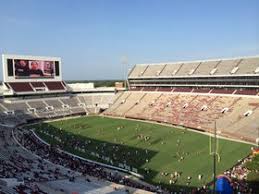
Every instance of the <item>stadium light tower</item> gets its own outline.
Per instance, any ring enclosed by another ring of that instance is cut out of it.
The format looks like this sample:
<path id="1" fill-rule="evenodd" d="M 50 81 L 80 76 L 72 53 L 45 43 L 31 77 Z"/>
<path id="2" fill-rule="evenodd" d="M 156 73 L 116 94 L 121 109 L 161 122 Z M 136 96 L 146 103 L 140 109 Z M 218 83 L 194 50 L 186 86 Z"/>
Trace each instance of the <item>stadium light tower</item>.
<path id="1" fill-rule="evenodd" d="M 128 57 L 125 55 L 121 57 L 121 62 L 123 66 L 123 72 L 124 86 L 126 89 L 127 81 L 127 71 L 128 61 Z"/>

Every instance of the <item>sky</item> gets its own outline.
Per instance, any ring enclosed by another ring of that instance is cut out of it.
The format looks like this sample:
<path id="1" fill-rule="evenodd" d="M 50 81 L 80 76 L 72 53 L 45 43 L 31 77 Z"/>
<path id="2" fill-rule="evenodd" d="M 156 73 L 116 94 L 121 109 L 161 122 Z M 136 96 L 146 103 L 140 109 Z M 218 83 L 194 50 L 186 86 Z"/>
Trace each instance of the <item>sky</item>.
<path id="1" fill-rule="evenodd" d="M 0 54 L 11 54 L 45 56 L 56 56 L 62 58 L 63 79 L 68 80 L 113 79 L 123 79 L 125 71 L 140 63 L 146 63 L 167 62 L 216 58 L 259 55 L 259 0 L 151 0 L 43 0 L 0 0 Z M 2 78 L 2 68 L 0 68 L 0 81 Z"/>

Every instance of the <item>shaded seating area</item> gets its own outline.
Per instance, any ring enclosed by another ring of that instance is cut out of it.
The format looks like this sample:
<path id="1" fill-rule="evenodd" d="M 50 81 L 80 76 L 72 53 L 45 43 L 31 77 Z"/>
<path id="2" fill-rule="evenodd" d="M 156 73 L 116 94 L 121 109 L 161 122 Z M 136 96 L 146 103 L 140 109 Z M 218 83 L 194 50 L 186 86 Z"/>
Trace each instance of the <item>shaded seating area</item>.
<path id="1" fill-rule="evenodd" d="M 14 92 L 34 92 L 33 88 L 32 87 L 28 81 L 28 83 L 24 82 L 17 82 L 13 83 L 8 83 L 8 84 Z"/>
<path id="2" fill-rule="evenodd" d="M 63 82 L 59 81 L 53 81 L 49 82 L 10 82 L 6 83 L 7 87 L 13 91 L 13 92 L 18 94 L 21 93 L 27 93 L 44 92 L 48 92 L 55 91 L 53 92 L 60 91 L 66 91 L 66 86 Z"/>
<path id="3" fill-rule="evenodd" d="M 62 82 L 45 82 L 43 83 L 47 86 L 48 90 L 52 91 L 65 90 L 66 90 L 66 89 L 63 84 Z"/>

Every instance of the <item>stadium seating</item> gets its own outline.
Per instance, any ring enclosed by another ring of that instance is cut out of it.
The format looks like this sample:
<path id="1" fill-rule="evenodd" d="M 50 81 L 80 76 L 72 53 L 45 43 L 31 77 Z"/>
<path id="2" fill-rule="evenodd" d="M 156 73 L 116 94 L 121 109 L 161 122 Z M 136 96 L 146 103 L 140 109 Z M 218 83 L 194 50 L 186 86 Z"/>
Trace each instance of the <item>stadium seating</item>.
<path id="1" fill-rule="evenodd" d="M 217 123 L 217 127 L 222 133 L 235 138 L 243 139 L 254 142 L 255 138 L 256 130 L 251 131 L 252 127 L 248 125 L 257 121 L 256 117 L 259 118 L 259 98 L 230 95 L 221 95 L 223 96 L 212 94 L 186 93 L 178 92 L 174 93 L 162 92 L 143 92 L 145 91 L 136 92 L 132 91 L 123 93 L 118 96 L 114 103 L 104 114 L 115 116 L 121 116 L 155 121 L 169 123 L 176 125 L 180 125 L 191 128 L 211 132 L 214 130 L 215 120 Z"/>
<path id="2" fill-rule="evenodd" d="M 252 58 L 246 59 L 241 60 L 241 61 L 238 66 L 238 70 L 237 70 L 236 74 L 253 74 L 257 73 L 255 71 L 259 66 L 259 59 L 257 56 L 256 58 Z"/>
<path id="3" fill-rule="evenodd" d="M 40 81 L 36 82 L 12 82 L 6 83 L 7 87 L 12 89 L 13 92 L 18 94 L 21 93 L 30 93 L 32 94 L 36 92 L 45 92 L 50 91 L 54 92 L 61 91 L 66 91 L 66 87 L 64 83 L 62 82 L 55 81 L 47 82 L 43 82 Z"/>
<path id="4" fill-rule="evenodd" d="M 173 64 L 165 64 L 165 66 L 162 70 L 160 74 L 160 76 L 171 77 L 171 76 L 176 74 L 181 67 L 183 65 L 180 63 L 175 64 L 171 65 Z"/>
<path id="5" fill-rule="evenodd" d="M 62 82 L 44 82 L 44 83 L 50 91 L 57 91 L 61 90 L 62 91 L 66 90 L 66 89 L 63 84 Z"/>
<path id="6" fill-rule="evenodd" d="M 17 99 L 10 99 L 0 100 L 0 112 L 1 116 L 0 123 L 1 124 L 9 125 L 18 124 L 27 120 L 30 120 L 42 118 L 51 118 L 79 114 L 98 113 L 101 108 L 107 109 L 113 101 L 114 94 L 97 94 L 93 93 L 90 95 L 74 95 L 66 97 L 51 97 L 29 99 L 19 99 L 17 102 Z"/>
<path id="7" fill-rule="evenodd" d="M 143 76 L 149 77 L 150 76 L 159 76 L 164 66 L 165 65 L 149 65 L 145 71 L 142 75 Z"/>
<path id="8" fill-rule="evenodd" d="M 135 66 L 131 71 L 130 76 L 133 77 L 138 77 L 143 75 L 148 66 L 149 65 L 137 65 L 139 66 Z"/>
<path id="9" fill-rule="evenodd" d="M 31 85 L 35 88 L 45 88 L 45 86 L 43 82 L 30 82 Z"/>
<path id="10" fill-rule="evenodd" d="M 224 60 L 220 61 L 220 62 L 217 67 L 215 72 L 214 75 L 229 75 L 230 73 L 234 68 L 235 67 L 237 66 L 240 60 L 240 59 L 236 60 Z"/>
<path id="11" fill-rule="evenodd" d="M 201 63 L 197 62 L 195 63 L 184 63 L 179 70 L 175 75 L 178 76 L 188 76 L 193 74 L 199 65 Z"/>
<path id="12" fill-rule="evenodd" d="M 19 83 L 20 82 L 16 82 L 14 83 L 8 83 L 8 85 L 14 90 L 12 91 L 19 92 L 32 92 L 34 91 L 30 84 L 28 83 L 23 82 Z"/>
<path id="13" fill-rule="evenodd" d="M 78 99 L 72 96 L 71 97 L 65 98 L 61 98 L 61 101 L 64 103 L 62 104 L 70 105 L 68 106 L 72 107 L 78 106 L 79 101 L 77 100 Z"/>
<path id="14" fill-rule="evenodd" d="M 58 99 L 52 98 L 54 99 L 48 99 L 44 100 L 47 105 L 48 103 L 48 106 L 51 106 L 55 109 L 61 109 L 62 107 L 62 101 L 61 103 Z"/>
<path id="15" fill-rule="evenodd" d="M 220 75 L 227 76 L 225 75 L 257 74 L 259 73 L 259 69 L 257 69 L 259 66 L 259 57 L 251 57 L 249 58 L 225 59 L 207 60 L 203 61 L 185 62 L 157 64 L 153 64 L 149 65 L 147 64 L 135 65 L 129 75 L 129 78 L 148 77 L 163 77 L 186 76 L 205 76 Z"/>
<path id="16" fill-rule="evenodd" d="M 212 70 L 216 68 L 219 63 L 219 61 L 210 61 L 206 62 L 201 62 L 196 70 L 193 74 L 194 75 L 211 75 L 209 74 L 213 71 Z"/>

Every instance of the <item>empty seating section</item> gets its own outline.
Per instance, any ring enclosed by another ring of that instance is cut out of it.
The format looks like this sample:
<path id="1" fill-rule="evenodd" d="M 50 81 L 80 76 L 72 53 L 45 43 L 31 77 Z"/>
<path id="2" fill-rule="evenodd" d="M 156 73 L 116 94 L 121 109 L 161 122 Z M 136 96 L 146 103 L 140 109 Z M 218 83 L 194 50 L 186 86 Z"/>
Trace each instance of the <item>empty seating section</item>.
<path id="1" fill-rule="evenodd" d="M 190 76 L 192 75 L 197 76 L 202 75 L 200 76 L 227 75 L 234 75 L 232 76 L 243 74 L 259 74 L 259 57 L 248 57 L 250 58 L 228 59 L 223 59 L 204 61 L 187 62 L 179 63 L 174 63 L 154 64 L 150 65 L 146 64 L 139 65 L 135 65 L 134 69 L 129 73 L 129 78 L 133 78 L 153 76 L 162 77 L 169 76 L 167 77 L 182 76 Z"/>
<path id="2" fill-rule="evenodd" d="M 235 129 L 235 133 L 240 134 L 242 138 L 246 140 L 254 142 L 253 141 L 255 140 L 251 137 L 256 137 L 258 136 L 259 116 L 259 108 L 257 105 L 257 107 L 250 116 L 246 117 L 244 117 L 238 122 L 234 125 L 233 124 L 232 130 Z M 250 137 L 248 137 L 247 136 L 247 133 L 251 134 L 250 135 Z M 242 130 L 245 129 L 247 130 Z M 245 138 L 249 138 L 247 139 Z"/>
<path id="3" fill-rule="evenodd" d="M 210 93 L 219 94 L 233 94 L 235 91 L 235 89 L 231 89 L 221 88 L 215 88 L 213 89 L 212 89 Z"/>
<path id="4" fill-rule="evenodd" d="M 205 62 L 201 62 L 196 70 L 193 75 L 208 75 L 213 72 L 212 71 L 214 68 L 215 70 L 215 68 L 219 62 L 220 61 L 209 61 Z"/>
<path id="5" fill-rule="evenodd" d="M 256 58 L 252 58 L 244 59 L 239 63 L 237 72 L 235 73 L 238 74 L 255 74 L 255 70 L 259 67 L 259 59 L 258 57 Z M 259 72 L 257 73 L 258 75 L 259 73 Z"/>
<path id="6" fill-rule="evenodd" d="M 115 95 L 102 95 L 101 104 L 110 104 L 108 105 L 112 104 L 114 96 Z"/>
<path id="7" fill-rule="evenodd" d="M 22 83 L 16 82 L 14 83 L 8 83 L 10 87 L 11 87 L 13 91 L 18 92 L 32 92 L 34 91 L 30 84 L 25 82 L 20 82 Z"/>
<path id="8" fill-rule="evenodd" d="M 71 113 L 74 114 L 86 113 L 85 109 L 81 107 L 76 107 L 71 109 Z"/>
<path id="9" fill-rule="evenodd" d="M 61 90 L 65 90 L 65 88 L 62 83 L 63 82 L 44 82 L 48 89 L 50 90 L 57 91 Z"/>
<path id="10" fill-rule="evenodd" d="M 178 87 L 175 88 L 171 91 L 176 92 L 190 92 L 194 89 L 192 88 L 185 87 L 185 88 Z"/>
<path id="11" fill-rule="evenodd" d="M 160 72 L 160 76 L 168 76 L 170 77 L 175 75 L 179 70 L 182 65 L 182 63 L 176 63 L 174 64 L 166 64 L 161 73 Z"/>
<path id="12" fill-rule="evenodd" d="M 121 104 L 127 99 L 130 94 L 129 92 L 120 92 L 122 93 L 117 93 L 115 97 L 115 99 L 112 106 L 108 109 L 106 110 L 106 114 L 108 114 L 112 115 L 116 108 L 120 106 L 120 104 Z"/>
<path id="13" fill-rule="evenodd" d="M 85 95 L 87 96 L 84 96 L 85 103 L 89 105 L 92 105 L 93 103 L 93 97 L 89 95 Z"/>
<path id="14" fill-rule="evenodd" d="M 157 87 L 145 87 L 141 90 L 144 91 L 156 91 L 157 89 Z"/>
<path id="15" fill-rule="evenodd" d="M 0 112 L 4 112 L 6 109 L 2 102 L 0 100 Z"/>
<path id="16" fill-rule="evenodd" d="M 140 92 L 136 92 L 134 93 L 129 93 L 129 95 L 125 98 L 126 99 L 121 101 L 120 106 L 117 107 L 115 112 L 118 116 L 122 116 L 128 111 L 137 103 L 141 100 L 141 97 L 143 97 L 144 93 Z"/>
<path id="17" fill-rule="evenodd" d="M 142 91 L 143 87 L 131 87 L 130 90 L 133 91 Z"/>
<path id="18" fill-rule="evenodd" d="M 229 75 L 234 68 L 235 67 L 237 66 L 240 61 L 240 59 L 236 59 L 238 60 L 224 60 L 220 61 L 220 62 L 217 67 L 215 73 L 214 71 L 214 75 Z"/>
<path id="19" fill-rule="evenodd" d="M 48 103 L 48 105 L 53 107 L 55 109 L 61 109 L 62 108 L 62 104 L 59 100 L 55 99 L 47 99 L 49 100 L 44 100 L 47 105 Z"/>
<path id="20" fill-rule="evenodd" d="M 82 103 L 86 103 L 85 102 L 84 96 L 77 96 L 78 100 Z"/>
<path id="21" fill-rule="evenodd" d="M 135 107 L 128 111 L 126 114 L 127 117 L 136 118 L 143 118 L 143 113 L 148 106 L 152 104 L 150 103 L 155 103 L 155 100 L 161 95 L 158 93 L 145 93 L 141 100 L 136 104 L 135 103 Z"/>
<path id="22" fill-rule="evenodd" d="M 222 131 L 231 131 L 234 133 L 237 128 L 241 127 L 243 126 L 239 126 L 240 121 L 245 118 L 245 116 L 244 114 L 248 111 L 253 109 L 253 107 L 249 106 L 249 103 L 251 103 L 255 101 L 255 100 L 251 98 L 247 98 L 243 97 L 245 98 L 239 98 L 233 103 L 232 107 L 232 111 L 228 111 L 228 113 L 217 122 L 217 124 Z M 247 130 L 245 129 L 243 128 L 243 130 Z M 257 101 L 258 103 L 258 100 Z"/>
<path id="23" fill-rule="evenodd" d="M 255 89 L 243 89 L 241 90 L 236 90 L 235 94 L 246 95 L 257 95 L 259 92 L 257 88 L 257 90 Z"/>
<path id="24" fill-rule="evenodd" d="M 208 93 L 212 90 L 209 88 L 195 88 L 191 91 L 194 93 Z"/>
<path id="25" fill-rule="evenodd" d="M 95 102 L 102 103 L 102 108 L 108 108 L 109 104 L 113 103 L 114 98 L 115 94 L 101 94 L 95 93 L 97 94 L 85 95 L 74 96 L 68 97 L 58 97 L 35 99 L 26 99 L 17 101 L 17 99 L 5 100 L 0 100 L 0 124 L 14 124 L 14 123 L 18 124 L 25 121 L 26 119 L 29 120 L 37 118 L 44 118 L 57 117 L 75 114 L 98 113 L 99 109 L 95 108 Z M 85 101 L 85 96 L 89 97 L 94 100 L 89 101 Z M 85 106 L 81 106 L 80 102 L 81 103 L 85 103 L 86 106 L 89 105 L 91 108 L 86 108 Z M 63 107 L 64 104 L 70 105 L 67 107 Z M 87 103 L 92 103 L 88 104 Z"/>
<path id="26" fill-rule="evenodd" d="M 18 111 L 16 110 L 27 112 L 28 107 L 29 108 L 25 102 L 20 102 L 6 103 L 2 102 L 2 103 L 4 106 L 5 107 L 9 110 L 14 111 Z"/>
<path id="27" fill-rule="evenodd" d="M 226 135 L 233 137 L 242 138 L 254 142 L 256 137 L 255 128 L 259 127 L 258 119 L 259 117 L 259 98 L 251 97 L 243 97 L 232 95 L 209 95 L 194 93 L 185 93 L 151 92 L 127 92 L 120 94 L 115 102 L 105 113 L 106 115 L 122 116 L 156 121 L 174 124 L 205 131 L 213 132 L 216 120 L 217 129 Z"/>
<path id="28" fill-rule="evenodd" d="M 101 105 L 102 97 L 103 96 L 94 96 L 92 97 L 93 103 L 93 104 L 98 106 L 100 103 Z"/>
<path id="29" fill-rule="evenodd" d="M 198 62 L 196 63 L 184 63 L 176 74 L 176 76 L 189 76 L 193 74 L 200 63 Z"/>
<path id="30" fill-rule="evenodd" d="M 39 100 L 35 101 L 27 101 L 27 103 L 31 108 L 35 108 L 36 110 L 40 112 L 41 111 L 47 110 L 46 109 L 46 105 L 47 106 L 43 101 Z"/>
<path id="31" fill-rule="evenodd" d="M 65 104 L 70 106 L 71 107 L 78 106 L 79 102 L 78 101 L 75 97 L 71 97 L 67 98 L 61 98 L 60 100 Z"/>
<path id="32" fill-rule="evenodd" d="M 81 95 L 77 96 L 78 101 L 79 103 L 83 103 L 89 108 L 101 107 L 102 108 L 107 107 L 111 104 L 113 103 L 115 94 L 90 94 L 88 95 Z"/>
<path id="33" fill-rule="evenodd" d="M 159 76 L 164 66 L 165 65 L 149 65 L 143 74 L 143 76 L 148 76 L 146 77 L 153 76 Z"/>
<path id="34" fill-rule="evenodd" d="M 45 88 L 45 86 L 43 82 L 31 82 L 31 85 L 35 88 L 43 88 L 41 87 Z"/>
<path id="35" fill-rule="evenodd" d="M 157 91 L 161 91 L 168 92 L 172 91 L 174 89 L 171 87 L 159 87 L 158 86 Z"/>
<path id="36" fill-rule="evenodd" d="M 138 65 L 134 66 L 134 67 L 130 74 L 130 77 L 139 77 L 143 75 L 145 71 L 148 66 L 149 65 Z"/>

